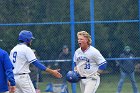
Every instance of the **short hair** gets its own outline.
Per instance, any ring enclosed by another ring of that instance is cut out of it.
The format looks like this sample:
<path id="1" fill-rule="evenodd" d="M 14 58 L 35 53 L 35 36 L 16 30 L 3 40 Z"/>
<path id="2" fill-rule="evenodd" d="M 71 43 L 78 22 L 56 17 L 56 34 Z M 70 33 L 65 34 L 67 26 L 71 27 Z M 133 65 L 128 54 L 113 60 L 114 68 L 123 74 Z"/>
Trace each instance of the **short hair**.
<path id="1" fill-rule="evenodd" d="M 87 38 L 88 40 L 87 44 L 88 42 L 88 45 L 91 45 L 92 42 L 91 37 L 92 36 L 88 35 L 90 34 L 85 31 L 79 31 L 77 34 L 77 38 L 80 34 L 81 35 Z"/>

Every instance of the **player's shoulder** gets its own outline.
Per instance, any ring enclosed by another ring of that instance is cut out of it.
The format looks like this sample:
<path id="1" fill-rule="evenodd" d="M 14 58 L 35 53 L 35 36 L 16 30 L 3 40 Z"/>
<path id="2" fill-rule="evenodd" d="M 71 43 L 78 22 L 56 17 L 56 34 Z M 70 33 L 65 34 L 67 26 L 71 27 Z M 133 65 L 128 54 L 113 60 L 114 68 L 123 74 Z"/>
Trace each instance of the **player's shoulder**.
<path id="1" fill-rule="evenodd" d="M 100 51 L 98 49 L 92 46 L 89 46 L 89 49 L 87 49 L 93 52 L 94 51 L 95 52 L 96 51 Z M 79 48 L 74 52 L 81 52 L 81 48 Z"/>
<path id="2" fill-rule="evenodd" d="M 100 51 L 98 49 L 92 46 L 90 46 L 89 50 L 96 51 Z"/>
<path id="3" fill-rule="evenodd" d="M 81 48 L 78 48 L 78 50 L 77 48 L 75 52 L 80 52 L 81 50 Z"/>
<path id="4" fill-rule="evenodd" d="M 100 54 L 100 51 L 96 48 L 92 46 L 90 46 L 89 51 L 90 53 L 95 54 Z"/>
<path id="5" fill-rule="evenodd" d="M 4 50 L 0 48 L 0 56 L 7 54 L 8 54 L 7 51 Z"/>
<path id="6" fill-rule="evenodd" d="M 27 49 L 32 49 L 25 44 L 23 43 L 19 43 L 21 44 L 17 44 L 13 49 L 21 49 L 19 50 L 24 49 L 24 50 Z"/>
<path id="7" fill-rule="evenodd" d="M 0 52 L 4 52 L 6 51 L 0 48 Z"/>
<path id="8" fill-rule="evenodd" d="M 10 54 L 16 51 L 19 52 L 27 53 L 28 51 L 28 54 L 31 50 L 32 52 L 31 48 L 24 44 L 18 44 L 11 50 Z"/>

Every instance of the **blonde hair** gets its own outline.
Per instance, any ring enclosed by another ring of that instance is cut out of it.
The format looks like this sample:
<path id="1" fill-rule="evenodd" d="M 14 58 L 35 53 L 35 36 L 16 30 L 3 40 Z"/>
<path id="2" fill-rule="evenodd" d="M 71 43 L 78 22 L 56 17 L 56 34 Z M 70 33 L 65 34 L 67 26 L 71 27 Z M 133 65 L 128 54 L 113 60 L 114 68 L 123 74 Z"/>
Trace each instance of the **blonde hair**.
<path id="1" fill-rule="evenodd" d="M 91 45 L 92 42 L 91 37 L 92 36 L 88 35 L 90 34 L 85 31 L 81 31 L 77 33 L 77 38 L 80 34 L 81 35 L 87 38 L 88 39 L 88 43 L 87 41 L 88 45 Z"/>

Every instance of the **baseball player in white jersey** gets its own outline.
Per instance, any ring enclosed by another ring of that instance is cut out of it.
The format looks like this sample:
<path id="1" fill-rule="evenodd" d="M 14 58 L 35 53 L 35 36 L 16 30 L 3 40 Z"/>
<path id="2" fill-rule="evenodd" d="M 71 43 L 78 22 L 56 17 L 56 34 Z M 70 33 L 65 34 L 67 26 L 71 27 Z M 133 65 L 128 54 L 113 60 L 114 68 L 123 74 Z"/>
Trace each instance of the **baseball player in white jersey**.
<path id="1" fill-rule="evenodd" d="M 54 70 L 47 68 L 38 61 L 34 53 L 30 47 L 29 47 L 31 44 L 33 38 L 34 40 L 33 34 L 32 36 L 32 32 L 25 30 L 24 30 L 19 33 L 19 39 L 18 37 L 19 43 L 20 44 L 18 44 L 11 50 L 10 54 L 10 58 L 13 63 L 14 69 L 13 71 L 14 73 L 16 84 L 16 92 L 14 93 L 36 93 L 33 85 L 30 78 L 29 74 L 30 72 L 29 67 L 31 63 L 36 66 L 36 67 L 53 75 L 58 78 L 61 78 L 62 76 L 58 71 L 60 70 L 58 69 Z"/>
<path id="2" fill-rule="evenodd" d="M 95 93 L 100 83 L 100 76 L 99 76 L 103 71 L 106 67 L 107 63 L 103 56 L 101 54 L 97 49 L 92 46 L 91 45 L 92 39 L 91 41 L 91 36 L 85 31 L 81 31 L 77 33 L 78 41 L 78 45 L 79 43 L 80 48 L 78 48 L 75 52 L 74 57 L 75 67 L 75 71 L 77 71 L 81 76 L 82 77 L 86 77 L 86 79 L 81 79 L 80 83 L 81 93 Z"/>

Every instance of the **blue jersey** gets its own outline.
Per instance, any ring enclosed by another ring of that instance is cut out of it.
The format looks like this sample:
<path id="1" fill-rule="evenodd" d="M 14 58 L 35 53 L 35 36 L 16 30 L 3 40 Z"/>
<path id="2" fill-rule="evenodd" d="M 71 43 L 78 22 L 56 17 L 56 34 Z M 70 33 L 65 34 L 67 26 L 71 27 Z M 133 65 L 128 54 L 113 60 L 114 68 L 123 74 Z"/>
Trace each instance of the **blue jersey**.
<path id="1" fill-rule="evenodd" d="M 12 73 L 13 66 L 9 58 L 9 56 L 7 52 L 1 49 L 0 50 L 0 92 L 3 92 L 8 91 L 8 80 L 10 82 L 12 86 L 15 86 L 15 82 L 13 72 Z"/>

